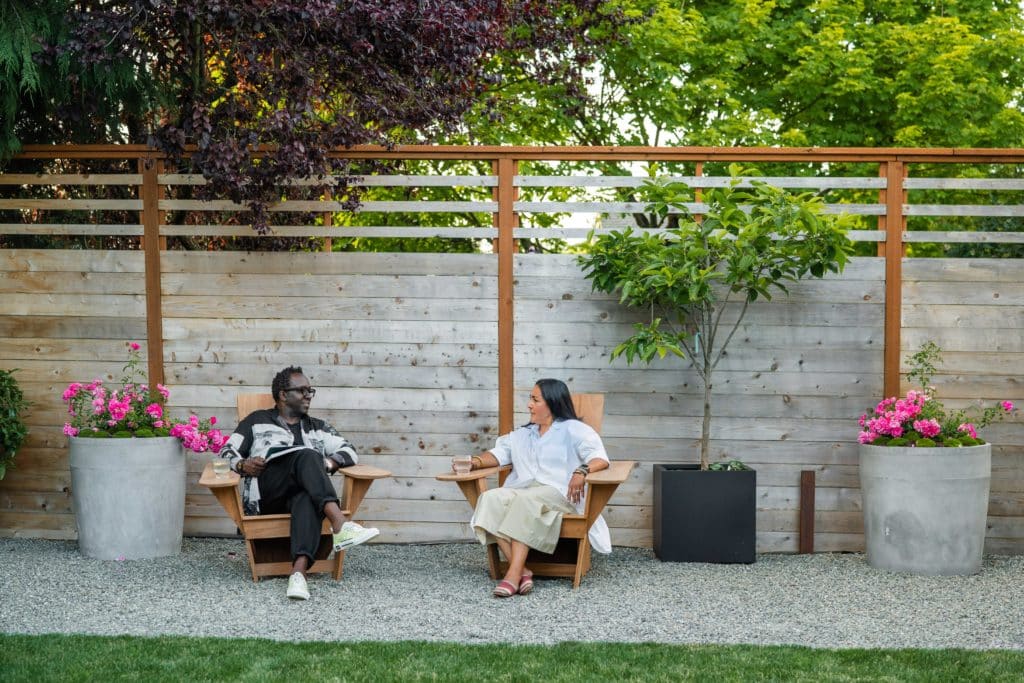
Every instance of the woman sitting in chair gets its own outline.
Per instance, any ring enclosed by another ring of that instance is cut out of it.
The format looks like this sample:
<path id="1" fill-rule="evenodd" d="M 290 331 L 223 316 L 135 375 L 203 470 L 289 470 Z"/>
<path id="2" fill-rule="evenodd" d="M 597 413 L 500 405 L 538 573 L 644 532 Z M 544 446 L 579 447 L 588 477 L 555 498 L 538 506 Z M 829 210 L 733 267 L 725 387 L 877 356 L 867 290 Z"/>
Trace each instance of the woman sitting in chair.
<path id="1" fill-rule="evenodd" d="M 508 571 L 493 591 L 494 597 L 510 597 L 516 594 L 525 595 L 533 589 L 533 574 L 524 566 L 530 547 L 548 555 L 554 551 L 558 541 L 563 514 L 582 510 L 586 474 L 606 469 L 610 464 L 598 432 L 578 419 L 567 385 L 558 379 L 541 379 L 534 386 L 529 399 L 530 423 L 498 438 L 494 448 L 472 458 L 472 469 L 512 465 L 512 470 L 503 487 L 486 491 L 480 497 L 470 524 L 483 545 L 496 542 L 508 561 Z M 600 519 L 591 527 L 590 540 L 595 550 L 606 553 L 611 550 L 607 525 Z"/>

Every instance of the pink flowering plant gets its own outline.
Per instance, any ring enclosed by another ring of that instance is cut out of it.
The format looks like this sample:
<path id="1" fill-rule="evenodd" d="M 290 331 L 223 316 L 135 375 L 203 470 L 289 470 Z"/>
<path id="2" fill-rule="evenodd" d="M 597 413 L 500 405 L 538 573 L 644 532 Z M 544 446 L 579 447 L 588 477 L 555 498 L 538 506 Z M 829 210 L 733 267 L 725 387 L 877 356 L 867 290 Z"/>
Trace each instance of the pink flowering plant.
<path id="1" fill-rule="evenodd" d="M 953 447 L 972 446 L 986 443 L 978 435 L 978 431 L 993 422 L 1001 419 L 1016 409 L 1011 401 L 1001 401 L 997 405 L 969 412 L 965 410 L 947 411 L 934 395 L 934 387 L 930 387 L 930 380 L 941 360 L 941 349 L 932 342 L 928 342 L 910 360 L 911 370 L 907 376 L 909 381 L 918 382 L 922 390 L 910 390 L 904 398 L 891 397 L 883 400 L 876 406 L 873 415 L 863 414 L 858 421 L 862 429 L 858 437 L 859 443 L 882 446 Z"/>
<path id="2" fill-rule="evenodd" d="M 185 420 L 170 419 L 165 414 L 163 404 L 169 397 L 169 390 L 160 383 L 151 389 L 142 375 L 139 343 L 129 342 L 129 361 L 124 367 L 124 375 L 119 386 L 106 386 L 100 378 L 86 384 L 73 381 L 61 395 L 68 408 L 69 418 L 63 430 L 66 435 L 87 438 L 176 437 L 189 450 L 199 453 L 208 451 L 219 452 L 227 437 L 215 427 L 216 417 L 201 421 L 194 413 Z"/>

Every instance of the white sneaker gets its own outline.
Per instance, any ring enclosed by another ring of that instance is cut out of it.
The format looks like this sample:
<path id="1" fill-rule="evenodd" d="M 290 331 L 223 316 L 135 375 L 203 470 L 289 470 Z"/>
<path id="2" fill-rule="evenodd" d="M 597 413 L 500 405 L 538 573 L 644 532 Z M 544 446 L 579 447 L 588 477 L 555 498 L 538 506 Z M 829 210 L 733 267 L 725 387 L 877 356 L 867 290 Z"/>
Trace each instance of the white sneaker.
<path id="1" fill-rule="evenodd" d="M 379 535 L 379 529 L 375 528 L 365 528 L 357 523 L 349 521 L 344 523 L 340 532 L 333 534 L 334 546 L 334 551 L 341 551 L 363 543 Z"/>
<path id="2" fill-rule="evenodd" d="M 287 591 L 287 597 L 296 600 L 308 600 L 310 595 L 305 577 L 299 572 L 295 572 L 290 576 Z"/>

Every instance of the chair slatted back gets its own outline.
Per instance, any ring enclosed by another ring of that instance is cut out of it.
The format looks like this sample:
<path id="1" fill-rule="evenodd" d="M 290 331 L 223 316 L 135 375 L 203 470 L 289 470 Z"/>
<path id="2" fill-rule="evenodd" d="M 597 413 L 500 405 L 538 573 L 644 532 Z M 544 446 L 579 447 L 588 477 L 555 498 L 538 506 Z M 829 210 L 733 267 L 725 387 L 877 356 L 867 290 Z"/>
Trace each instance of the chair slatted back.
<path id="1" fill-rule="evenodd" d="M 575 410 L 580 420 L 593 428 L 596 432 L 600 433 L 603 421 L 604 401 L 604 394 L 572 394 L 572 399 Z"/>
<path id="2" fill-rule="evenodd" d="M 237 418 L 240 421 L 256 410 L 273 408 L 275 404 L 272 394 L 267 393 L 240 393 L 236 395 Z"/>

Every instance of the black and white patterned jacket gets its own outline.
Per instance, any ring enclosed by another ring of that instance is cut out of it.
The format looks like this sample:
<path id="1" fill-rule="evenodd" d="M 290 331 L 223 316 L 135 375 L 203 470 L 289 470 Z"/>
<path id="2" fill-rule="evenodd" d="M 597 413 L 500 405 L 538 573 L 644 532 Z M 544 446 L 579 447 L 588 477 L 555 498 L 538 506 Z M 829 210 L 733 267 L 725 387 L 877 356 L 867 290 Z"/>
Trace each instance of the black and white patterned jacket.
<path id="1" fill-rule="evenodd" d="M 359 460 L 353 445 L 325 421 L 305 415 L 301 419 L 303 443 L 295 443 L 294 436 L 287 422 L 281 417 L 276 408 L 255 411 L 241 421 L 218 455 L 228 459 L 231 469 L 236 470 L 240 459 L 251 457 L 261 457 L 267 460 L 304 448 L 311 448 L 343 467 L 355 464 Z M 258 515 L 260 497 L 257 477 L 245 476 L 242 482 L 242 494 L 244 515 Z"/>

